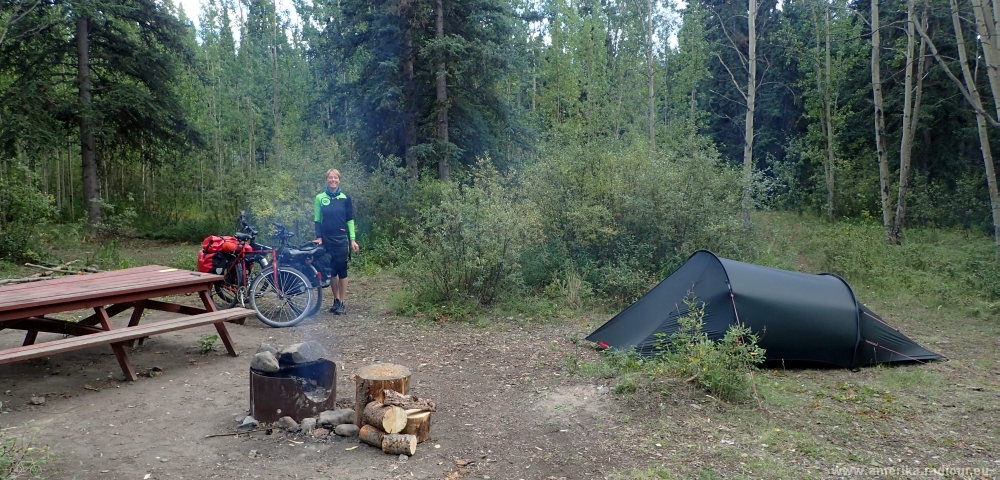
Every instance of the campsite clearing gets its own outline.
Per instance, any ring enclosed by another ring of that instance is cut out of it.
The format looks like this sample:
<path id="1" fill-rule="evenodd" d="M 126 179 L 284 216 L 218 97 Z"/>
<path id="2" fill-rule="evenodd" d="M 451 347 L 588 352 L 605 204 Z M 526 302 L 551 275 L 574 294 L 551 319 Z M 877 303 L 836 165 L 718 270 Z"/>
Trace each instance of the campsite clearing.
<path id="1" fill-rule="evenodd" d="M 436 322 L 389 313 L 390 297 L 401 287 L 393 276 L 354 277 L 349 316 L 322 314 L 292 329 L 272 329 L 252 320 L 229 328 L 239 350 L 252 351 L 259 343 L 288 344 L 310 339 L 321 341 L 342 370 L 337 395 L 353 401 L 353 384 L 346 375 L 371 362 L 388 361 L 412 368 L 412 393 L 435 399 L 438 407 L 431 438 L 405 463 L 350 440 L 287 437 L 279 430 L 209 438 L 205 435 L 233 432 L 233 416 L 248 408 L 248 368 L 251 356 L 227 357 L 219 347 L 206 356 L 200 353 L 198 332 L 184 331 L 153 337 L 132 355 L 138 371 L 163 370 L 134 382 L 119 382 L 115 357 L 99 347 L 0 367 L 1 428 L 6 436 L 38 430 L 37 443 L 50 445 L 49 478 L 220 478 L 457 478 L 526 479 L 635 478 L 658 475 L 667 478 L 830 478 L 911 477 L 929 467 L 958 472 L 989 469 L 993 477 L 1000 475 L 1000 425 L 1000 327 L 992 314 L 968 319 L 905 297 L 889 302 L 860 295 L 859 299 L 915 341 L 952 359 L 929 364 L 839 369 L 768 369 L 754 376 L 762 406 L 721 404 L 682 380 L 664 381 L 632 394 L 615 393 L 616 379 L 590 375 L 601 356 L 582 338 L 615 314 L 611 311 L 542 318 L 520 318 L 516 314 L 481 319 L 477 322 Z M 0 333 L 2 345 L 19 342 L 22 336 L 5 331 Z M 45 398 L 44 405 L 31 405 L 32 396 Z"/>

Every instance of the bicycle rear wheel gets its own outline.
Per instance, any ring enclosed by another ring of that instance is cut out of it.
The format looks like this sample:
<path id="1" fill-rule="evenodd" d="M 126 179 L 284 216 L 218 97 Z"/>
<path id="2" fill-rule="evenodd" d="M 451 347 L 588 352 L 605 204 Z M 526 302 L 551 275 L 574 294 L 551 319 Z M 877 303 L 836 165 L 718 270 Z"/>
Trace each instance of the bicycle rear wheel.
<path id="1" fill-rule="evenodd" d="M 256 312 L 256 316 L 264 323 L 275 328 L 294 326 L 306 318 L 315 305 L 316 299 L 315 291 L 306 276 L 296 269 L 285 267 L 278 267 L 277 271 L 273 269 L 267 269 L 258 274 L 251 282 L 249 292 L 250 305 Z"/>
<path id="2" fill-rule="evenodd" d="M 239 261 L 234 261 L 229 264 L 224 274 L 224 279 L 215 283 L 211 292 L 212 301 L 218 309 L 227 309 L 236 306 L 242 299 L 246 284 L 243 269 Z"/>

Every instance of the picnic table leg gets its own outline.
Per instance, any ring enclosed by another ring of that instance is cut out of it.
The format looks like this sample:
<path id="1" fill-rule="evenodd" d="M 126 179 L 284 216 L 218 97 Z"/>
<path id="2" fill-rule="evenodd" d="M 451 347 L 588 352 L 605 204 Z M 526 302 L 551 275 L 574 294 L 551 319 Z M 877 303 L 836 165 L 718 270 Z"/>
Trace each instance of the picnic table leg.
<path id="1" fill-rule="evenodd" d="M 145 306 L 145 301 L 137 301 L 135 303 L 133 311 L 128 324 L 128 327 L 133 327 L 138 325 L 141 319 Z M 135 339 L 132 340 L 128 340 L 125 344 L 128 348 L 135 348 Z M 144 337 L 137 340 L 140 347 L 147 337 Z"/>
<path id="2" fill-rule="evenodd" d="M 22 346 L 26 346 L 34 344 L 37 338 L 38 330 L 27 330 L 24 341 Z"/>
<path id="3" fill-rule="evenodd" d="M 116 343 L 112 343 L 111 347 L 119 363 L 127 380 L 134 381 L 138 378 L 123 346 L 123 341 Z M 102 305 L 94 308 L 97 317 L 104 330 L 108 331 L 112 330 L 108 313 Z"/>
<path id="4" fill-rule="evenodd" d="M 219 322 L 214 324 L 220 338 L 230 355 L 234 357 L 240 355 L 235 349 L 227 329 L 224 322 Z M 199 291 L 199 295 L 206 309 L 211 312 L 218 311 L 207 290 Z"/>

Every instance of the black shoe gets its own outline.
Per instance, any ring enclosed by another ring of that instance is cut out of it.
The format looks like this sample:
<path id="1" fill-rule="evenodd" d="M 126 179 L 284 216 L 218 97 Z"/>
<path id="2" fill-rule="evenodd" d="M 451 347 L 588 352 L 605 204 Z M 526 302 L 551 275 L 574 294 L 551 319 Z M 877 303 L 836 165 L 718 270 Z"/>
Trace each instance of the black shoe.
<path id="1" fill-rule="evenodd" d="M 340 300 L 335 298 L 333 306 L 330 307 L 329 312 L 334 314 L 337 315 L 341 314 L 341 308 L 343 305 Z"/>
<path id="2" fill-rule="evenodd" d="M 320 288 L 325 288 L 330 286 L 331 282 L 330 278 L 329 277 L 325 277 L 321 280 L 320 284 Z"/>
<path id="3" fill-rule="evenodd" d="M 346 314 L 346 305 L 342 302 L 337 305 L 335 314 L 338 315 L 342 315 Z"/>

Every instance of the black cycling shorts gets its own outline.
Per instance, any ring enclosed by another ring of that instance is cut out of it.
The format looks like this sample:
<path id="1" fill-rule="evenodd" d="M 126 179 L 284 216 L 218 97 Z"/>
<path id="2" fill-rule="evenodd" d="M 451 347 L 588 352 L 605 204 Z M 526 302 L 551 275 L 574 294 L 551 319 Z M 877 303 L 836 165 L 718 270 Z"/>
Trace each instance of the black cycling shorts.
<path id="1" fill-rule="evenodd" d="M 348 237 L 344 236 L 337 236 L 335 237 L 324 237 L 323 242 L 324 248 L 330 259 L 330 263 L 332 271 L 332 277 L 347 278 L 348 274 L 348 261 L 350 253 L 350 241 Z"/>

